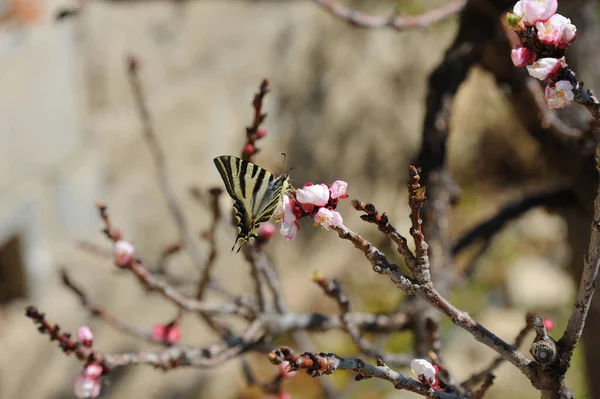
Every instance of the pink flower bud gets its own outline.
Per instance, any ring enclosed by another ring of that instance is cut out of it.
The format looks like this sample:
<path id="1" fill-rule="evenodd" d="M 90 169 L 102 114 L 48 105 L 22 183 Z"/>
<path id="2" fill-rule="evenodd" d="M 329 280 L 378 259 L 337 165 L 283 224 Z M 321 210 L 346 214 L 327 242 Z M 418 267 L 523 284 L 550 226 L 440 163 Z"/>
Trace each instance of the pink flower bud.
<path id="1" fill-rule="evenodd" d="M 170 344 L 175 344 L 180 340 L 181 336 L 180 328 L 176 325 L 172 325 L 166 326 L 162 324 L 157 324 L 153 326 L 152 335 L 152 340 L 158 342 L 162 342 Z"/>
<path id="2" fill-rule="evenodd" d="M 159 342 L 162 342 L 165 334 L 165 326 L 162 324 L 157 324 L 153 326 L 152 333 L 152 340 Z"/>
<path id="3" fill-rule="evenodd" d="M 282 392 L 284 391 L 277 393 L 277 399 L 292 399 L 292 396 L 287 392 Z"/>
<path id="4" fill-rule="evenodd" d="M 553 82 L 547 85 L 545 89 L 545 98 L 548 104 L 549 108 L 553 109 L 564 108 L 570 104 L 574 100 L 573 86 L 568 80 L 562 80 L 557 82 Z"/>
<path id="5" fill-rule="evenodd" d="M 343 225 L 343 221 L 341 215 L 336 211 L 330 209 L 324 208 L 320 208 L 314 217 L 314 224 L 322 226 L 326 231 L 330 227 L 337 227 Z"/>
<path id="6" fill-rule="evenodd" d="M 316 185 L 306 185 L 301 189 L 296 190 L 296 200 L 301 204 L 306 204 L 318 206 L 325 206 L 329 201 L 330 195 L 329 188 L 324 184 L 320 184 Z"/>
<path id="7" fill-rule="evenodd" d="M 545 318 L 543 319 L 544 327 L 545 327 L 547 331 L 552 331 L 554 328 L 554 323 L 551 319 L 547 318 Z"/>
<path id="8" fill-rule="evenodd" d="M 127 241 L 121 240 L 116 242 L 115 243 L 113 249 L 114 260 L 117 266 L 122 267 L 127 266 L 131 262 L 135 249 L 133 245 Z"/>
<path id="9" fill-rule="evenodd" d="M 256 131 L 256 138 L 259 139 L 264 138 L 267 134 L 267 130 L 263 129 Z"/>
<path id="10" fill-rule="evenodd" d="M 519 68 L 529 64 L 536 60 L 536 56 L 535 52 L 523 47 L 519 47 L 521 48 L 512 49 L 511 54 L 511 58 L 514 65 Z"/>
<path id="11" fill-rule="evenodd" d="M 80 326 L 77 332 L 77 336 L 84 346 L 89 347 L 91 347 L 93 342 L 93 332 L 89 327 L 85 326 Z"/>
<path id="12" fill-rule="evenodd" d="M 287 370 L 289 366 L 290 365 L 288 361 L 283 361 L 283 362 L 279 364 L 279 372 L 283 378 L 290 378 L 296 375 L 297 371 L 287 371 Z"/>
<path id="13" fill-rule="evenodd" d="M 562 59 L 550 58 L 542 58 L 527 66 L 528 73 L 533 77 L 543 81 L 547 78 L 557 74 L 564 66 L 564 62 Z"/>
<path id="14" fill-rule="evenodd" d="M 349 197 L 346 193 L 347 188 L 348 184 L 347 182 L 339 180 L 335 180 L 332 184 L 329 189 L 331 194 L 331 198 L 334 199 L 338 198 L 341 199 Z"/>
<path id="15" fill-rule="evenodd" d="M 180 326 L 174 325 L 169 328 L 167 328 L 167 333 L 165 339 L 166 342 L 170 344 L 175 344 L 180 341 L 181 335 L 181 331 L 179 327 Z"/>
<path id="16" fill-rule="evenodd" d="M 261 224 L 258 230 L 258 234 L 260 238 L 266 240 L 270 238 L 274 235 L 276 231 L 276 227 L 273 223 L 267 222 L 262 224 Z"/>
<path id="17" fill-rule="evenodd" d="M 243 153 L 245 154 L 252 155 L 256 153 L 256 149 L 255 145 L 251 143 L 247 143 L 244 147 L 243 149 Z"/>

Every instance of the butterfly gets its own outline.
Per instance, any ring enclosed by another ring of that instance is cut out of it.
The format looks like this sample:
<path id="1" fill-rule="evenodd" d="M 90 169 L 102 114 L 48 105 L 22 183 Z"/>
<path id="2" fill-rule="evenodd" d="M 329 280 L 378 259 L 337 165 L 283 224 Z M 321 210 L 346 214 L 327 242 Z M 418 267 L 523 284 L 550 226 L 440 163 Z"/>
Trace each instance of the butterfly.
<path id="1" fill-rule="evenodd" d="M 289 174 L 286 173 L 276 177 L 265 169 L 235 156 L 224 155 L 215 158 L 214 163 L 224 182 L 228 193 L 234 201 L 235 216 L 237 223 L 238 234 L 232 248 L 232 252 L 238 243 L 240 244 L 237 252 L 239 252 L 242 245 L 251 238 L 258 238 L 257 231 L 260 223 L 269 221 L 279 205 L 281 200 L 291 187 L 289 181 Z"/>

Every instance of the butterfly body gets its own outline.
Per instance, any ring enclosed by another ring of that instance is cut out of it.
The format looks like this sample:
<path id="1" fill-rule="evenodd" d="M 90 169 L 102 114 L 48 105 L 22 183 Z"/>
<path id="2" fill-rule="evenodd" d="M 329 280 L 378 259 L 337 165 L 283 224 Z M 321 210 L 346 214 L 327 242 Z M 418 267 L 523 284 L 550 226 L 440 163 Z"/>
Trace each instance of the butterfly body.
<path id="1" fill-rule="evenodd" d="M 224 155 L 214 159 L 214 163 L 224 182 L 228 193 L 233 200 L 238 233 L 232 251 L 239 242 L 238 253 L 243 244 L 251 238 L 256 238 L 258 228 L 261 223 L 269 221 L 277 209 L 282 198 L 287 192 L 290 187 L 288 174 L 283 174 L 277 177 L 261 167 L 237 157 Z"/>

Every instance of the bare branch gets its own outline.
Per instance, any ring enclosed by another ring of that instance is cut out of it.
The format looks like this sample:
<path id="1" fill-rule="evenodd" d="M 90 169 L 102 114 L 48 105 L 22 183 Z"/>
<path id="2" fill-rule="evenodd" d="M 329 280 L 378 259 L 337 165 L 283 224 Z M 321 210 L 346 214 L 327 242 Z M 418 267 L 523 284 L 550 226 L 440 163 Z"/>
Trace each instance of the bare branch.
<path id="1" fill-rule="evenodd" d="M 468 389 L 484 381 L 489 378 L 492 374 L 505 360 L 501 355 L 492 361 L 486 368 L 479 372 L 474 374 L 462 383 L 460 385 Z M 514 345 L 515 348 L 519 348 L 527 334 L 533 329 L 533 319 L 534 315 L 531 313 L 527 313 L 525 317 L 526 324 L 516 337 Z"/>
<path id="2" fill-rule="evenodd" d="M 356 373 L 356 379 L 361 380 L 371 378 L 377 378 L 389 381 L 399 390 L 405 390 L 417 393 L 428 398 L 447 399 L 457 399 L 461 398 L 459 395 L 440 391 L 425 385 L 418 381 L 404 376 L 392 370 L 379 359 L 377 366 L 370 365 L 359 359 L 348 359 L 342 358 L 332 353 L 311 353 L 307 352 L 297 356 L 289 347 L 281 347 L 269 354 L 269 359 L 272 364 L 279 364 L 284 361 L 288 361 L 290 371 L 305 369 L 309 375 L 316 377 L 331 374 L 337 370 L 350 370 Z"/>
<path id="3" fill-rule="evenodd" d="M 336 17 L 346 21 L 353 26 L 363 28 L 391 28 L 398 31 L 410 29 L 426 27 L 454 16 L 461 11 L 467 0 L 456 0 L 450 1 L 436 9 L 430 10 L 422 14 L 413 16 L 399 16 L 383 17 L 365 14 L 344 6 L 338 4 L 333 0 L 311 0 L 316 4 L 321 6 L 331 14 Z"/>
<path id="4" fill-rule="evenodd" d="M 409 356 L 383 353 L 377 346 L 362 337 L 360 330 L 350 317 L 351 304 L 349 298 L 344 294 L 338 281 L 334 279 L 330 281 L 317 272 L 313 280 L 324 292 L 328 296 L 332 298 L 337 302 L 341 312 L 340 318 L 344 328 L 360 351 L 368 356 L 381 359 L 385 362 L 397 365 L 408 365 L 411 359 Z"/>
<path id="5" fill-rule="evenodd" d="M 128 74 L 137 108 L 143 128 L 143 136 L 147 143 L 153 157 L 155 163 L 157 176 L 157 181 L 172 216 L 179 231 L 180 238 L 186 250 L 197 269 L 202 272 L 204 265 L 204 261 L 197 244 L 190 231 L 184 213 L 169 179 L 164 152 L 157 138 L 151 116 L 147 105 L 144 91 L 139 76 L 140 62 L 133 56 L 129 56 L 128 61 Z"/>
<path id="6" fill-rule="evenodd" d="M 152 333 L 132 326 L 124 322 L 109 312 L 102 306 L 92 301 L 88 296 L 70 277 L 66 269 L 61 269 L 60 273 L 63 284 L 78 296 L 82 306 L 94 317 L 99 317 L 118 330 L 126 334 L 156 343 L 158 343 L 152 339 Z"/>

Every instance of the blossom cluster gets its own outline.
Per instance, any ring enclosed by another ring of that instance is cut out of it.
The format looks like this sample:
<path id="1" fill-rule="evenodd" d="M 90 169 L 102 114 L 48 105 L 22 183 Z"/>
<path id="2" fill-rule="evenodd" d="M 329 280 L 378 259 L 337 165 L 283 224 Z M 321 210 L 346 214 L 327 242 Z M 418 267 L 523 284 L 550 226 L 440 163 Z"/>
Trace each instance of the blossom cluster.
<path id="1" fill-rule="evenodd" d="M 276 221 L 281 222 L 280 233 L 289 240 L 293 239 L 296 235 L 299 228 L 299 219 L 306 216 L 312 216 L 315 225 L 319 225 L 326 229 L 343 225 L 343 220 L 341 215 L 335 209 L 340 199 L 349 197 L 346 193 L 348 182 L 337 180 L 330 185 L 306 183 L 303 188 L 295 190 L 292 196 L 284 196 L 281 204 L 276 213 Z"/>
<path id="2" fill-rule="evenodd" d="M 522 46 L 512 50 L 511 59 L 516 67 L 526 66 L 530 75 L 546 83 L 545 92 L 545 98 L 550 108 L 564 108 L 574 100 L 573 85 L 569 80 L 560 80 L 561 73 L 567 66 L 564 57 L 565 51 L 576 38 L 576 28 L 569 19 L 557 13 L 558 0 L 521 0 L 516 3 L 513 9 L 513 13 L 508 13 L 507 22 L 520 37 Z"/>

